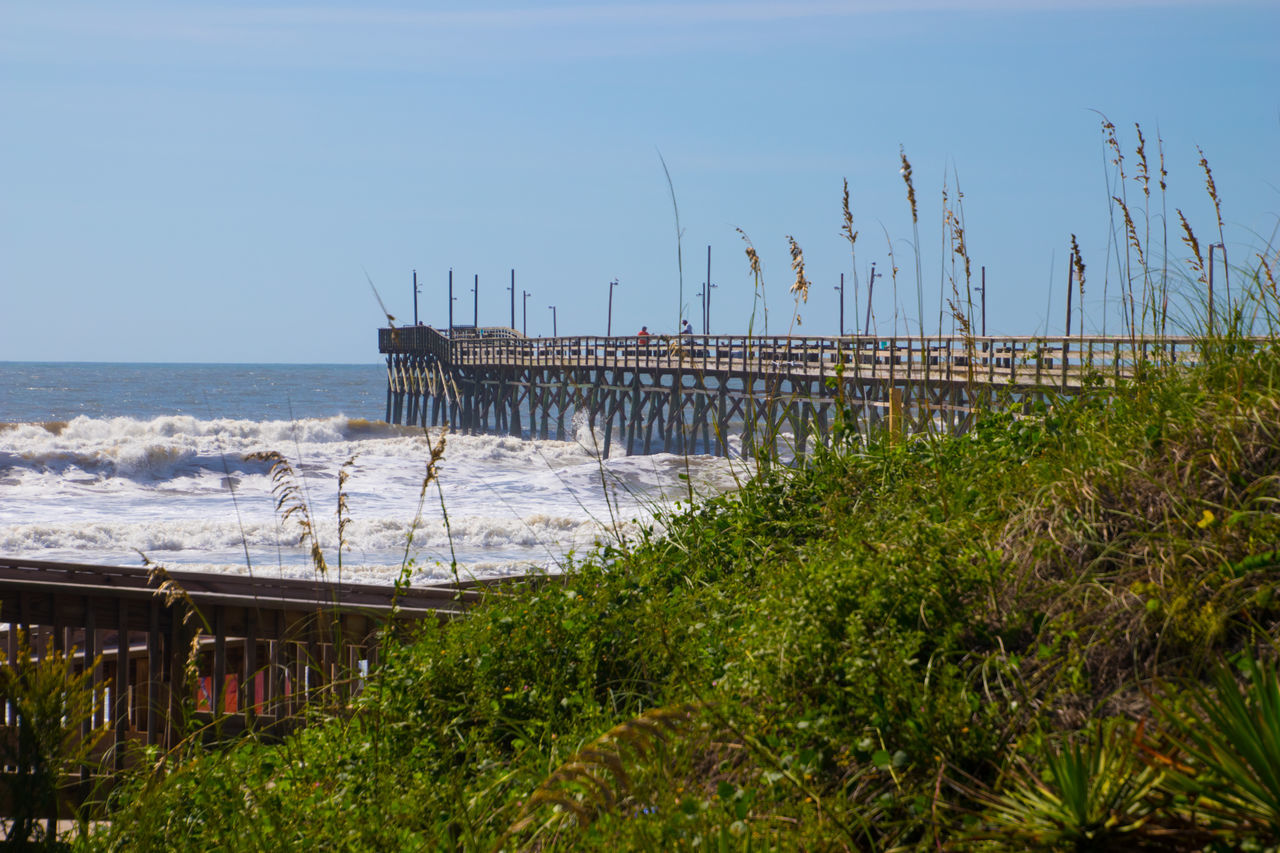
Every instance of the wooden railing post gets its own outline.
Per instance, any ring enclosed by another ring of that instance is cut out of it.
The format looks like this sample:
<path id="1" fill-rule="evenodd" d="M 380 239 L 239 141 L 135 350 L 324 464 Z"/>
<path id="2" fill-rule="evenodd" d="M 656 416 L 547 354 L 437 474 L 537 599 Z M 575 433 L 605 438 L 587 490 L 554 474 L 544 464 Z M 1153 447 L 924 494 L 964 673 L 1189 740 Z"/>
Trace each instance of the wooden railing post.
<path id="1" fill-rule="evenodd" d="M 888 427 L 891 443 L 896 444 L 902 444 L 905 434 L 903 403 L 903 390 L 895 385 L 889 388 L 889 398 Z"/>
<path id="2" fill-rule="evenodd" d="M 125 748 L 129 732 L 129 708 L 130 704 L 129 665 L 129 605 L 126 599 L 121 598 L 118 603 L 117 612 L 117 650 L 115 680 L 112 686 L 114 746 L 114 770 L 121 771 L 124 766 Z"/>

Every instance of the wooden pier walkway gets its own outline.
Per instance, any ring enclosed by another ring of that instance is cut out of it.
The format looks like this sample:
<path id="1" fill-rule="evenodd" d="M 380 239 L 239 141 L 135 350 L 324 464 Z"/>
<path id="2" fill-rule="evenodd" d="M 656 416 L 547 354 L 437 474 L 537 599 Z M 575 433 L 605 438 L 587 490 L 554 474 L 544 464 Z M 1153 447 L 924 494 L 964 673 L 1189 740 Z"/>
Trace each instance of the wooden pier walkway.
<path id="1" fill-rule="evenodd" d="M 526 338 L 509 328 L 453 329 L 451 335 L 426 326 L 379 329 L 379 350 L 387 357 L 387 421 L 427 426 L 447 424 L 461 430 L 563 439 L 572 437 L 575 414 L 602 433 L 604 455 L 618 442 L 630 453 L 695 451 L 729 455 L 731 436 L 739 437 L 743 453 L 763 447 L 776 455 L 780 438 L 789 435 L 793 453 L 802 454 L 808 441 L 827 441 L 838 406 L 853 414 L 862 429 L 878 426 L 899 403 L 907 431 L 937 428 L 960 432 L 970 427 L 975 409 L 1002 401 L 1015 406 L 1052 393 L 1073 393 L 1085 385 L 1110 384 L 1135 376 L 1141 364 L 1193 364 L 1197 356 L 1194 338 L 1062 337 L 675 336 Z"/>
<path id="2" fill-rule="evenodd" d="M 64 654 L 74 649 L 73 671 L 88 674 L 94 689 L 105 688 L 106 702 L 82 727 L 82 736 L 101 726 L 109 730 L 94 752 L 94 767 L 119 770 L 134 758 L 130 745 L 172 746 L 196 728 L 224 737 L 250 728 L 282 734 L 297 725 L 306 704 L 318 701 L 340 703 L 353 694 L 378 662 L 379 630 L 393 620 L 451 619 L 489 593 L 487 582 L 402 589 L 367 584 L 322 582 L 186 571 L 162 571 L 0 558 L 0 636 L 10 665 L 20 659 L 20 631 L 27 636 L 32 656 L 43 659 L 50 647 Z M 16 708 L 11 704 L 0 709 L 0 744 L 17 745 Z M 0 793 L 9 791 L 19 769 L 14 749 L 6 749 Z M 0 815 L 10 813 L 0 796 Z"/>

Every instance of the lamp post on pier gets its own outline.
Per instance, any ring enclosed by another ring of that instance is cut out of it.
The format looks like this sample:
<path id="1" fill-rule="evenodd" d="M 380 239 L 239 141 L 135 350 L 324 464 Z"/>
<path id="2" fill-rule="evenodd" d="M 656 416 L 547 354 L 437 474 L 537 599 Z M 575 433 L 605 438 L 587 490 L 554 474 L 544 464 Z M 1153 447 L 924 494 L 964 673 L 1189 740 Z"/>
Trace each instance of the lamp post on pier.
<path id="1" fill-rule="evenodd" d="M 711 251 L 712 247 L 708 244 L 707 249 L 707 276 L 702 294 L 703 320 L 703 335 L 710 335 L 710 318 L 711 290 L 718 286 L 711 282 Z"/>
<path id="2" fill-rule="evenodd" d="M 981 268 L 981 284 L 978 289 L 981 297 L 981 336 L 986 338 L 986 287 L 985 264 Z"/>
<path id="3" fill-rule="evenodd" d="M 412 274 L 413 278 L 413 294 L 414 316 L 414 326 L 418 325 L 419 321 L 418 302 L 418 296 L 420 292 L 417 276 L 416 269 L 414 269 Z"/>
<path id="4" fill-rule="evenodd" d="M 718 288 L 717 284 L 708 281 L 705 289 L 703 333 L 710 335 L 710 322 L 711 292 L 713 289 Z"/>
<path id="5" fill-rule="evenodd" d="M 556 306 L 552 305 L 547 306 L 551 310 L 553 317 L 553 338 L 558 337 Z"/>
<path id="6" fill-rule="evenodd" d="M 872 308 L 872 298 L 874 287 L 874 282 L 877 275 L 874 261 L 871 266 L 868 288 L 868 300 L 867 305 L 866 320 L 864 321 L 863 334 L 870 334 L 870 319 Z"/>
<path id="7" fill-rule="evenodd" d="M 515 270 L 511 269 L 511 283 L 508 289 L 511 295 L 510 304 L 511 302 L 511 327 L 514 331 L 515 325 Z"/>
<path id="8" fill-rule="evenodd" d="M 473 328 L 478 330 L 478 274 L 475 274 L 474 285 L 472 289 L 473 295 Z"/>
<path id="9" fill-rule="evenodd" d="M 840 273 L 840 284 L 834 288 L 839 294 L 839 336 L 844 337 L 844 318 L 845 296 L 844 289 L 845 281 L 844 273 Z"/>
<path id="10" fill-rule="evenodd" d="M 531 292 L 522 290 L 522 334 L 527 338 L 527 301 L 529 296 L 532 295 Z"/>
<path id="11" fill-rule="evenodd" d="M 454 318 L 453 311 L 455 298 L 453 292 L 453 272 L 450 268 L 448 278 L 448 295 L 449 297 L 448 310 L 449 332 L 451 337 L 454 324 Z"/>
<path id="12" fill-rule="evenodd" d="M 606 337 L 611 337 L 612 298 L 613 290 L 618 285 L 618 281 L 615 277 L 609 284 L 608 295 L 608 303 L 607 324 Z"/>

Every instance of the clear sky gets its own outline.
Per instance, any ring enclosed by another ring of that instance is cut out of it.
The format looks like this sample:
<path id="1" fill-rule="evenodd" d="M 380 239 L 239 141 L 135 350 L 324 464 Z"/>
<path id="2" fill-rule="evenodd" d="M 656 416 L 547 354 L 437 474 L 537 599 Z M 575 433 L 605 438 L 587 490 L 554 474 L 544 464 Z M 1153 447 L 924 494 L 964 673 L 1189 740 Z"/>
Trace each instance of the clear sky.
<path id="1" fill-rule="evenodd" d="M 1142 125 L 1154 171 L 1158 136 L 1166 154 L 1171 248 L 1179 252 L 1176 207 L 1208 244 L 1218 233 L 1196 146 L 1208 157 L 1222 202 L 1232 263 L 1272 241 L 1280 209 L 1280 10 L 1278 0 L 849 0 L 610 2 L 548 0 L 445 2 L 4 2 L 0 26 L 0 360 L 280 362 L 374 362 L 380 313 L 365 271 L 399 322 L 413 322 L 412 269 L 420 276 L 419 319 L 436 326 L 447 324 L 446 276 L 455 271 L 455 322 L 471 323 L 473 277 L 479 276 L 479 323 L 509 324 L 511 269 L 532 335 L 551 335 L 553 304 L 560 334 L 604 334 L 610 281 L 614 279 L 613 332 L 674 331 L 682 302 L 699 329 L 707 247 L 712 246 L 712 332 L 746 332 L 754 294 L 739 227 L 760 250 L 771 333 L 791 328 L 789 234 L 802 247 L 812 288 L 795 333 L 836 334 L 839 275 L 846 274 L 846 332 L 862 324 L 869 264 L 887 273 L 891 245 L 899 266 L 897 299 L 890 279 L 876 279 L 875 318 L 881 334 L 917 318 L 915 252 L 921 254 L 926 326 L 934 328 L 949 261 L 940 195 L 959 184 L 974 278 L 986 266 L 990 333 L 1019 334 L 1062 330 L 1070 234 L 1077 234 L 1087 266 L 1086 311 L 1089 331 L 1118 329 L 1108 163 L 1097 110 L 1115 122 L 1133 175 L 1136 121 Z M 900 171 L 900 145 L 910 159 L 919 203 L 918 247 Z M 841 235 L 843 179 L 849 179 L 857 258 Z M 1126 190 L 1136 217 L 1161 232 L 1158 192 L 1147 215 L 1134 182 Z M 679 211 L 684 272 L 681 291 L 672 201 L 659 153 L 668 167 Z"/>

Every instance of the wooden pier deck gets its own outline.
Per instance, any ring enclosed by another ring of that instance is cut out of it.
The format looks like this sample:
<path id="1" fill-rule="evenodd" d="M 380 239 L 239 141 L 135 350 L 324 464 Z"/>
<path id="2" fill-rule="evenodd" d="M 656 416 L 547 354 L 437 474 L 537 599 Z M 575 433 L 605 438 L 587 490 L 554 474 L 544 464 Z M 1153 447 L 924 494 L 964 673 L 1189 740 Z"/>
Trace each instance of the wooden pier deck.
<path id="1" fill-rule="evenodd" d="M 562 439 L 572 436 L 575 414 L 603 433 L 603 454 L 620 442 L 629 453 L 694 450 L 729 455 L 731 436 L 737 436 L 745 453 L 763 445 L 776 455 L 779 438 L 788 435 L 797 454 L 811 441 L 827 441 L 838 405 L 853 414 L 862 429 L 877 426 L 900 401 L 907 431 L 938 427 L 954 432 L 969 429 L 975 409 L 1002 401 L 1016 405 L 1051 394 L 1072 394 L 1087 385 L 1112 385 L 1135 376 L 1143 364 L 1194 364 L 1198 353 L 1191 337 L 953 337 L 663 336 L 526 338 L 510 328 L 455 329 L 452 336 L 427 326 L 379 329 L 379 348 L 387 363 L 387 421 L 427 426 L 447 424 L 463 430 Z"/>
<path id="2" fill-rule="evenodd" d="M 0 636 L 10 665 L 20 659 L 20 630 L 27 638 L 32 655 L 42 659 L 50 647 L 62 654 L 74 649 L 73 670 L 87 673 L 94 689 L 105 688 L 106 702 L 82 727 L 82 736 L 101 726 L 109 731 L 94 753 L 94 771 L 122 768 L 134 758 L 133 744 L 169 747 L 190 734 L 193 725 L 219 737 L 249 729 L 285 733 L 298 724 L 305 705 L 318 701 L 340 703 L 360 689 L 363 678 L 378 665 L 379 630 L 392 622 L 454 618 L 491 591 L 487 582 L 396 589 L 392 587 L 183 571 L 165 571 L 0 558 Z M 0 707 L 0 743 L 17 745 L 15 706 Z M 9 792 L 23 759 L 7 748 L 0 793 Z M 0 814 L 9 814 L 4 798 L 0 795 Z M 89 767 L 79 797 L 88 790 Z M 78 798 L 72 789 L 64 810 Z"/>

